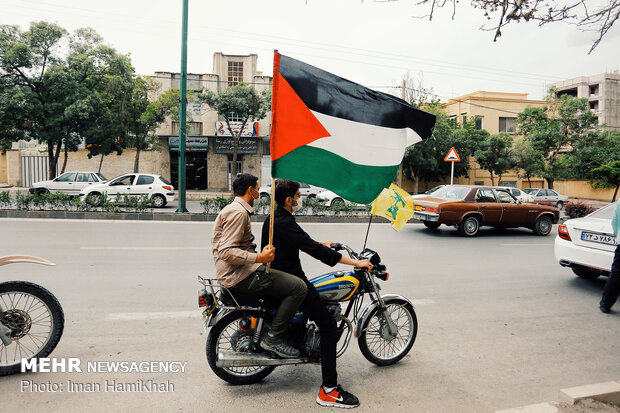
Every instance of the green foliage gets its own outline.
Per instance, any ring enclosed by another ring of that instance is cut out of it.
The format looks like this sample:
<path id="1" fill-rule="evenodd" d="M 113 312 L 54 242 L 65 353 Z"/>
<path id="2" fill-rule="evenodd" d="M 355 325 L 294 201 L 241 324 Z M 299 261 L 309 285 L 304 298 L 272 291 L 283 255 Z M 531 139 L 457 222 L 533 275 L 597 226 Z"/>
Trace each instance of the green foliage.
<path id="1" fill-rule="evenodd" d="M 100 205 L 96 206 L 77 197 L 62 193 L 53 193 L 27 194 L 20 192 L 16 192 L 14 199 L 11 195 L 9 191 L 0 192 L 0 207 L 8 209 L 14 209 L 31 211 L 35 210 L 40 211 L 66 211 L 89 212 L 144 212 L 152 208 L 152 202 L 149 196 L 144 195 L 139 197 L 131 196 L 126 194 L 118 195 L 112 201 L 105 199 Z"/>
<path id="2" fill-rule="evenodd" d="M 9 191 L 4 191 L 0 192 L 0 207 L 8 207 L 10 204 L 11 206 L 11 196 Z"/>
<path id="3" fill-rule="evenodd" d="M 561 161 L 566 179 L 585 179 L 594 180 L 593 170 L 605 164 L 615 161 L 620 160 L 620 132 L 616 131 L 592 131 L 576 140 L 573 144 L 573 150 L 569 153 L 562 156 Z"/>
<path id="4" fill-rule="evenodd" d="M 598 122 L 596 117 L 589 109 L 587 99 L 581 99 L 566 95 L 556 98 L 556 90 L 551 90 L 548 99 L 548 105 L 543 107 L 529 107 L 519 114 L 517 118 L 518 131 L 527 139 L 533 148 L 544 155 L 544 168 L 540 171 L 542 176 L 547 180 L 550 188 L 552 188 L 554 179 L 566 176 L 565 165 L 561 160 L 562 152 L 592 131 L 596 127 Z"/>
<path id="5" fill-rule="evenodd" d="M 227 198 L 219 196 L 215 198 L 205 198 L 205 200 L 200 203 L 202 206 L 205 214 L 217 214 L 222 209 L 229 204 L 233 202 L 234 197 Z"/>
<path id="6" fill-rule="evenodd" d="M 522 179 L 527 179 L 531 186 L 531 178 L 535 176 L 541 176 L 545 166 L 544 154 L 533 147 L 530 141 L 524 139 L 520 139 L 513 145 L 513 149 L 515 160 L 515 166 L 519 171 L 518 176 Z"/>
<path id="7" fill-rule="evenodd" d="M 595 188 L 616 188 L 612 199 L 613 203 L 616 199 L 617 193 L 620 186 L 620 160 L 615 160 L 592 170 L 592 183 Z"/>
<path id="8" fill-rule="evenodd" d="M 515 157 L 512 148 L 513 139 L 507 134 L 501 133 L 498 135 L 491 135 L 480 144 L 480 149 L 476 150 L 474 154 L 475 159 L 482 169 L 489 171 L 491 177 L 492 185 L 495 185 L 494 178 L 494 174 L 500 176 L 507 171 L 515 167 L 516 163 Z"/>

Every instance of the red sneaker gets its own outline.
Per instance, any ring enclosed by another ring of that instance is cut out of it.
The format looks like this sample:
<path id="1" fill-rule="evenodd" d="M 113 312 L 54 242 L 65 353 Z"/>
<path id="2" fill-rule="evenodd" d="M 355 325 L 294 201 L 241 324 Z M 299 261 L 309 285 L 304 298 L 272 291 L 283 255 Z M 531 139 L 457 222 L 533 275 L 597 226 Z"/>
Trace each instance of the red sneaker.
<path id="1" fill-rule="evenodd" d="M 344 391 L 340 385 L 339 385 L 329 393 L 325 392 L 322 385 L 316 399 L 317 403 L 322 406 L 328 407 L 349 408 L 353 408 L 359 406 L 359 401 L 357 397 L 348 392 Z"/>

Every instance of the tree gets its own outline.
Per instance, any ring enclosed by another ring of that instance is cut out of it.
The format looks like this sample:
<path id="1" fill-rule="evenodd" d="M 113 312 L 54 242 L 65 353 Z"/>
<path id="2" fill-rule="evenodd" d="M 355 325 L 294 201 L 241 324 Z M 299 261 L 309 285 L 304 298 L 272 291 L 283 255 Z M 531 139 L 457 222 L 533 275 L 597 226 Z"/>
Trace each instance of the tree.
<path id="1" fill-rule="evenodd" d="M 593 42 L 589 54 L 593 51 L 620 17 L 620 0 L 605 0 L 593 5 L 585 0 L 565 0 L 561 1 L 551 0 L 472 0 L 471 4 L 474 9 L 478 9 L 488 21 L 494 21 L 487 27 L 481 26 L 481 30 L 494 31 L 494 41 L 501 37 L 503 28 L 511 23 L 528 22 L 535 22 L 540 26 L 551 23 L 562 22 L 574 25 L 582 30 L 596 33 L 596 37 Z M 420 17 L 432 20 L 437 9 L 447 7 L 452 8 L 452 19 L 456 14 L 456 6 L 459 0 L 421 0 L 416 4 L 427 4 L 430 9 L 428 14 Z"/>
<path id="2" fill-rule="evenodd" d="M 542 175 L 548 183 L 548 187 L 552 189 L 554 180 L 564 174 L 560 160 L 562 154 L 570 149 L 572 144 L 596 128 L 598 121 L 596 116 L 589 109 L 587 99 L 581 99 L 567 95 L 556 97 L 556 91 L 551 89 L 547 99 L 548 105 L 541 107 L 528 107 L 516 117 L 518 130 L 531 144 L 534 149 L 545 154 L 545 165 L 542 171 Z"/>
<path id="3" fill-rule="evenodd" d="M 0 25 L 0 77 L 1 81 L 0 102 L 8 104 L 9 109 L 4 109 L 0 115 L 0 132 L 7 132 L 10 140 L 35 139 L 48 145 L 49 177 L 55 177 L 58 162 L 63 143 L 66 151 L 77 149 L 75 142 L 86 135 L 86 131 L 101 133 L 96 127 L 99 120 L 113 130 L 117 127 L 94 108 L 104 109 L 110 102 L 105 102 L 102 90 L 106 85 L 108 77 L 116 72 L 112 64 L 115 60 L 127 63 L 129 58 L 118 55 L 115 50 L 102 44 L 102 38 L 91 29 L 78 29 L 70 37 L 62 27 L 46 22 L 32 23 L 28 31 L 22 33 L 17 26 Z M 69 48 L 63 47 L 67 39 Z"/>
<path id="4" fill-rule="evenodd" d="M 211 91 L 206 91 L 197 95 L 199 99 L 208 105 L 224 118 L 229 132 L 232 136 L 233 140 L 232 175 L 234 178 L 237 174 L 237 153 L 239 141 L 242 131 L 248 121 L 257 121 L 265 117 L 271 106 L 270 92 L 266 89 L 260 94 L 251 86 L 244 83 L 240 83 L 222 91 L 217 94 Z M 235 116 L 241 124 L 240 128 L 235 130 L 231 126 L 231 115 Z"/>
<path id="5" fill-rule="evenodd" d="M 544 154 L 533 148 L 530 142 L 525 139 L 520 139 L 515 144 L 513 148 L 515 159 L 515 166 L 519 171 L 518 176 L 523 179 L 523 178 L 527 179 L 530 188 L 532 187 L 531 178 L 535 176 L 540 176 L 544 168 Z"/>
<path id="6" fill-rule="evenodd" d="M 601 166 L 592 170 L 592 183 L 595 188 L 615 188 L 611 203 L 615 201 L 620 185 L 620 161 L 617 160 Z"/>
<path id="7" fill-rule="evenodd" d="M 479 149 L 475 151 L 474 158 L 481 168 L 489 171 L 492 185 L 495 185 L 494 174 L 498 175 L 500 181 L 503 173 L 515 167 L 516 162 L 512 149 L 512 145 L 513 139 L 507 134 L 501 133 L 498 135 L 491 135 L 484 141 Z"/>
<path id="8" fill-rule="evenodd" d="M 620 161 L 620 132 L 616 131 L 592 131 L 573 142 L 572 151 L 564 155 L 561 160 L 564 168 L 565 177 L 568 179 L 585 179 L 592 180 L 594 176 L 592 171 L 597 168 L 613 161 Z"/>

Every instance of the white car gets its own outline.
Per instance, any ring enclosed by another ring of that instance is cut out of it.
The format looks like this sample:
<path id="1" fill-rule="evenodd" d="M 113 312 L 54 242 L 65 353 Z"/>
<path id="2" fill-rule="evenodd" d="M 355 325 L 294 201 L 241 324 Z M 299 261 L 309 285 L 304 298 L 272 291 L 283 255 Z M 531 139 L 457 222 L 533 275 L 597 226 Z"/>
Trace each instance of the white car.
<path id="1" fill-rule="evenodd" d="M 365 206 L 364 204 L 360 204 L 354 203 L 344 199 L 339 195 L 338 195 L 332 191 L 326 190 L 316 195 L 316 199 L 320 204 L 325 205 L 332 208 L 335 207 L 340 207 L 346 205 L 352 205 L 358 208 L 364 208 Z"/>
<path id="2" fill-rule="evenodd" d="M 317 195 L 326 190 L 323 188 L 303 183 L 300 183 L 300 195 L 303 197 L 313 198 L 317 196 Z M 259 193 L 261 198 L 270 198 L 271 194 L 271 184 L 265 186 L 261 186 L 259 189 Z"/>
<path id="3" fill-rule="evenodd" d="M 87 187 L 100 184 L 106 181 L 106 178 L 100 173 L 85 171 L 76 171 L 72 172 L 66 172 L 51 180 L 42 181 L 33 183 L 29 190 L 30 194 L 40 194 L 60 192 L 75 196 L 79 195 L 80 191 Z"/>
<path id="4" fill-rule="evenodd" d="M 432 194 L 432 193 L 446 186 L 446 185 L 441 184 L 443 185 L 438 185 L 428 190 L 421 194 L 411 195 L 411 198 L 414 199 L 420 198 L 433 195 Z"/>
<path id="5" fill-rule="evenodd" d="M 616 246 L 616 238 L 614 237 L 611 223 L 616 203 L 612 203 L 590 214 L 585 217 L 567 220 L 564 224 L 559 225 L 554 250 L 556 259 L 563 267 L 570 267 L 577 276 L 588 279 L 594 279 L 602 275 L 609 276 Z"/>
<path id="6" fill-rule="evenodd" d="M 568 200 L 568 196 L 560 194 L 554 190 L 550 189 L 538 188 L 526 188 L 528 189 L 523 189 L 523 191 L 534 198 L 534 202 L 549 202 L 554 203 L 560 210 L 566 204 Z"/>
<path id="7" fill-rule="evenodd" d="M 519 188 L 503 186 L 497 186 L 496 188 L 507 190 L 509 192 L 517 199 L 522 203 L 533 203 L 535 200 L 533 196 L 519 189 Z"/>
<path id="8" fill-rule="evenodd" d="M 159 175 L 138 173 L 130 173 L 119 176 L 99 185 L 92 186 L 85 188 L 80 192 L 79 196 L 94 205 L 100 205 L 105 194 L 109 200 L 113 200 L 119 193 L 122 197 L 125 194 L 133 196 L 141 196 L 145 195 L 151 198 L 154 207 L 162 207 L 174 200 L 174 188 L 172 184 Z"/>

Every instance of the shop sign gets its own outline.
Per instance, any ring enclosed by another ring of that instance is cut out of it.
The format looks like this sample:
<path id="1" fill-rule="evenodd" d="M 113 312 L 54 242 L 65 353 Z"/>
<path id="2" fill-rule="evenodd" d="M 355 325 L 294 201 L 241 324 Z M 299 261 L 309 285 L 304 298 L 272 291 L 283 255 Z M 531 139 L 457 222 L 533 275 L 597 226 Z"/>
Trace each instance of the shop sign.
<path id="1" fill-rule="evenodd" d="M 208 151 L 208 137 L 186 137 L 186 152 L 204 152 Z M 169 136 L 169 151 L 179 151 L 179 136 Z"/>
<path id="2" fill-rule="evenodd" d="M 251 137 L 258 137 L 259 129 L 259 122 L 247 122 L 242 131 L 240 136 Z M 232 136 L 225 121 L 216 121 L 215 126 L 215 136 Z M 230 122 L 230 126 L 234 133 L 237 133 L 241 130 L 242 122 Z"/>
<path id="3" fill-rule="evenodd" d="M 237 154 L 258 154 L 258 139 L 250 138 L 240 138 L 238 145 Z M 233 154 L 233 138 L 217 137 L 214 141 L 214 153 L 219 154 Z"/>

